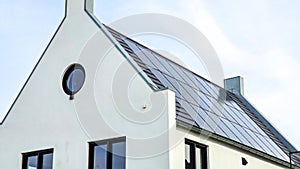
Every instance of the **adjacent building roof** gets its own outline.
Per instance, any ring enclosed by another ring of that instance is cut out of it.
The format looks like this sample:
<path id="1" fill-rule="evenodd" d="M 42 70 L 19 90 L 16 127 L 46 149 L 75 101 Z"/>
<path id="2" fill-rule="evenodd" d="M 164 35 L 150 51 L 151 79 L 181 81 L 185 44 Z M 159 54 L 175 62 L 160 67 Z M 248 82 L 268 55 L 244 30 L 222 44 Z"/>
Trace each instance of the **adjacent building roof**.
<path id="1" fill-rule="evenodd" d="M 195 73 L 152 50 L 109 27 L 105 26 L 119 44 L 137 64 L 156 86 L 157 89 L 162 89 L 169 88 L 174 90 L 176 94 L 176 109 L 177 121 L 182 122 L 213 133 L 219 136 L 241 144 L 285 161 L 289 160 L 288 153 L 296 150 L 256 109 L 241 95 L 230 92 Z"/>

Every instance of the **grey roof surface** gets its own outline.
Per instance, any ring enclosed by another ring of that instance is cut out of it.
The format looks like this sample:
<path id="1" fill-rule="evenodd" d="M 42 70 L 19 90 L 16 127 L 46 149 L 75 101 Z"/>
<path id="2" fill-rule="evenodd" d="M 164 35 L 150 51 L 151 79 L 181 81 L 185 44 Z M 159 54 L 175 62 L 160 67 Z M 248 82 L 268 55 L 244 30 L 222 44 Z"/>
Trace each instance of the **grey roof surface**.
<path id="1" fill-rule="evenodd" d="M 107 26 L 105 26 L 112 35 L 128 54 L 138 65 L 159 89 L 169 88 L 174 90 L 176 94 L 176 114 L 177 120 L 211 132 L 225 138 L 252 148 L 282 160 L 289 161 L 288 153 L 297 150 L 241 95 L 237 95 L 218 86 L 195 73 L 176 63 L 162 56 L 158 53 L 120 33 Z"/>

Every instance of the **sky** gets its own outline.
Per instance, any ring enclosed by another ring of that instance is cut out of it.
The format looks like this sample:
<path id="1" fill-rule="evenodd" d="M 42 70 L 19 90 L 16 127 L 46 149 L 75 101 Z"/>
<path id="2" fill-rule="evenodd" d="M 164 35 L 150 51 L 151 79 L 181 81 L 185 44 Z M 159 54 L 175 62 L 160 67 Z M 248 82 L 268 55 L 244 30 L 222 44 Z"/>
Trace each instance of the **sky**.
<path id="1" fill-rule="evenodd" d="M 108 24 L 121 18 L 135 14 L 150 13 L 159 13 L 171 15 L 182 19 L 190 23 L 206 36 L 217 53 L 223 69 L 225 77 L 242 76 L 245 81 L 245 96 L 295 147 L 300 147 L 300 137 L 298 129 L 299 114 L 298 97 L 300 93 L 298 74 L 300 70 L 300 58 L 297 53 L 300 36 L 300 10 L 299 12 L 300 1 L 268 0 L 235 1 L 231 0 L 226 1 L 194 0 L 185 1 L 181 0 L 150 0 L 146 1 L 130 0 L 125 1 L 117 0 L 110 1 L 106 0 L 96 0 L 95 13 L 99 20 Z M 1 0 L 0 5 L 0 48 L 1 52 L 0 73 L 1 79 L 0 98 L 0 118 L 5 115 L 22 87 L 37 61 L 46 47 L 64 15 L 64 0 L 47 0 L 39 1 L 29 0 L 25 1 L 19 0 Z M 173 50 L 171 49 L 161 49 L 153 44 L 148 44 L 159 50 Z M 147 38 L 141 38 L 142 42 L 147 44 Z M 188 60 L 188 56 L 183 56 Z M 188 61 L 184 64 L 189 65 Z"/>

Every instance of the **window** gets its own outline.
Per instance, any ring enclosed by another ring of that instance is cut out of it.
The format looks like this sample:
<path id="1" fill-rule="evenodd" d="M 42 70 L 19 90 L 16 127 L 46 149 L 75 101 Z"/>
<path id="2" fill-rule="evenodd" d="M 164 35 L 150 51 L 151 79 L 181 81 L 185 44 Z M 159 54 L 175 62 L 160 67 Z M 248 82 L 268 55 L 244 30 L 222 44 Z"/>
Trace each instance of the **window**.
<path id="1" fill-rule="evenodd" d="M 65 73 L 63 77 L 62 84 L 64 92 L 72 97 L 69 98 L 72 98 L 74 94 L 76 94 L 82 87 L 84 83 L 85 79 L 85 71 L 83 67 L 79 64 L 75 63 L 75 64 L 70 65 L 65 72 Z"/>
<path id="2" fill-rule="evenodd" d="M 185 139 L 185 169 L 207 169 L 207 146 Z"/>
<path id="3" fill-rule="evenodd" d="M 53 149 L 47 149 L 49 150 L 34 151 L 36 152 L 23 153 L 23 160 L 22 169 L 52 169 L 53 163 Z"/>
<path id="4" fill-rule="evenodd" d="M 113 139 L 94 142 L 89 143 L 89 169 L 125 169 L 125 164 L 126 146 L 125 137 L 121 137 L 123 138 L 117 138 Z"/>

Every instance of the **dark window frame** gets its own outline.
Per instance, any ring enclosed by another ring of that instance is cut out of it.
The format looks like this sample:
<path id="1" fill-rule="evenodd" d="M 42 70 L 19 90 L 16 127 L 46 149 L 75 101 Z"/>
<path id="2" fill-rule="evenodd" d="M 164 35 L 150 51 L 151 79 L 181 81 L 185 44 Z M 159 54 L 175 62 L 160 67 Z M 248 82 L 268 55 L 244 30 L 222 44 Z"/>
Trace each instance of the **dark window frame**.
<path id="1" fill-rule="evenodd" d="M 98 146 L 103 145 L 107 145 L 107 149 L 106 153 L 107 157 L 107 169 L 112 169 L 112 144 L 115 143 L 124 142 L 125 144 L 125 156 L 126 154 L 126 137 L 119 137 L 117 138 L 108 139 L 97 141 L 89 142 L 89 152 L 88 165 L 88 169 L 94 169 L 94 158 L 95 147 Z M 126 157 L 125 159 L 125 167 L 126 165 Z"/>
<path id="2" fill-rule="evenodd" d="M 53 155 L 54 153 L 54 149 L 52 148 L 50 149 L 49 149 L 34 151 L 30 152 L 22 153 L 22 169 L 26 169 L 28 168 L 27 163 L 28 165 L 28 158 L 33 156 L 37 156 L 38 159 L 37 164 L 37 169 L 42 169 L 43 165 L 43 155 L 47 154 L 51 154 Z M 53 164 L 53 160 L 52 158 L 52 162 Z"/>
<path id="3" fill-rule="evenodd" d="M 76 93 L 80 91 L 84 84 L 86 77 L 85 69 L 84 68 L 81 64 L 78 63 L 74 63 L 67 67 L 67 68 L 64 73 L 62 81 L 62 85 L 64 92 L 68 95 L 72 96 L 76 94 Z M 80 70 L 83 74 L 82 84 L 80 85 L 78 89 L 74 90 L 76 89 L 71 89 L 68 83 L 68 80 L 72 74 L 76 70 Z"/>
<path id="4" fill-rule="evenodd" d="M 191 140 L 187 139 L 185 139 L 185 145 L 189 145 L 190 147 L 190 159 L 191 169 L 196 169 L 196 148 L 199 148 L 201 151 L 201 160 L 202 164 L 201 169 L 208 169 L 208 146 Z M 185 165 L 185 169 L 186 169 L 186 167 Z M 186 165 L 186 163 L 184 164 Z"/>

